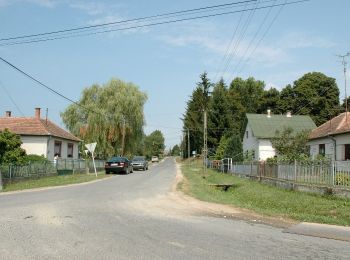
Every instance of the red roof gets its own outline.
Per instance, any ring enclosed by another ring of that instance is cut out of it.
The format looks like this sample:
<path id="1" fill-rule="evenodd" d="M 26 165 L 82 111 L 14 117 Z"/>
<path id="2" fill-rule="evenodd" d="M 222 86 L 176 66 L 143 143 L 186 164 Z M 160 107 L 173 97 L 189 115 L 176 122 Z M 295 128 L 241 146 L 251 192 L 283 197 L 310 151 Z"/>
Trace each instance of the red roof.
<path id="1" fill-rule="evenodd" d="M 342 113 L 336 117 L 326 122 L 312 131 L 310 135 L 310 139 L 315 139 L 325 137 L 330 135 L 334 135 L 346 133 L 350 132 L 350 112 L 344 113 L 346 112 Z"/>
<path id="2" fill-rule="evenodd" d="M 71 140 L 79 142 L 81 140 L 73 135 L 67 131 L 59 127 L 55 124 L 49 120 L 42 119 L 33 117 L 0 117 L 0 131 L 6 128 L 15 133 L 19 135 L 47 136 L 51 136 L 58 137 L 64 139 Z"/>

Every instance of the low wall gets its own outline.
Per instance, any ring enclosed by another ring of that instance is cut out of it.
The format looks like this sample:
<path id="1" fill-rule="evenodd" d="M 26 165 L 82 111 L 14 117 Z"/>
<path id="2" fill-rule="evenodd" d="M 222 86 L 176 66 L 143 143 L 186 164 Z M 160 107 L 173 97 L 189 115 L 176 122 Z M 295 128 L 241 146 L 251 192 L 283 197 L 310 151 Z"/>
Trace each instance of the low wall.
<path id="1" fill-rule="evenodd" d="M 337 196 L 346 198 L 350 198 L 350 190 L 348 189 L 337 187 L 322 186 L 306 184 L 296 183 L 284 180 L 265 177 L 249 176 L 249 178 L 264 183 L 276 186 L 284 189 L 297 191 L 304 192 L 314 193 L 324 195 L 330 195 L 332 194 Z M 244 177 L 248 177 L 245 174 Z"/>

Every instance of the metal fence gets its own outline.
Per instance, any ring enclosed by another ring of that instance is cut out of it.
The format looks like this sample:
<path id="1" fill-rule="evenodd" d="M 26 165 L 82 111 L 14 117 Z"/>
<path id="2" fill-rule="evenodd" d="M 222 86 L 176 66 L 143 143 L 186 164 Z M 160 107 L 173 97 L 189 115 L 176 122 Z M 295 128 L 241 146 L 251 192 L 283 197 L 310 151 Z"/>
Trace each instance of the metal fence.
<path id="1" fill-rule="evenodd" d="M 237 174 L 253 176 L 261 178 L 270 178 L 304 184 L 328 186 L 335 186 L 350 187 L 350 162 L 333 162 L 329 163 L 319 162 L 306 163 L 302 162 L 295 162 L 291 164 L 284 163 L 270 164 L 263 162 L 236 163 L 230 165 L 230 172 Z"/>
<path id="2" fill-rule="evenodd" d="M 236 174 L 256 177 L 259 178 L 269 178 L 303 184 L 311 185 L 334 186 L 348 188 L 350 188 L 350 161 L 338 161 L 329 163 L 319 162 L 309 162 L 305 163 L 296 161 L 291 164 L 283 163 L 271 164 L 264 162 L 238 162 L 232 163 L 232 161 L 228 159 L 223 159 L 219 167 L 218 168 L 223 172 L 230 172 Z"/>
<path id="3" fill-rule="evenodd" d="M 52 162 L 51 161 L 39 162 L 30 162 L 24 165 L 8 164 L 0 165 L 0 178 L 6 182 L 11 181 L 32 178 L 38 178 L 46 176 L 51 176 L 65 174 L 72 174 L 80 172 L 85 173 L 90 171 L 94 171 L 94 168 L 92 160 L 82 160 L 64 159 L 60 159 Z M 101 160 L 95 160 L 96 169 L 99 171 L 104 169 L 105 161 Z"/>

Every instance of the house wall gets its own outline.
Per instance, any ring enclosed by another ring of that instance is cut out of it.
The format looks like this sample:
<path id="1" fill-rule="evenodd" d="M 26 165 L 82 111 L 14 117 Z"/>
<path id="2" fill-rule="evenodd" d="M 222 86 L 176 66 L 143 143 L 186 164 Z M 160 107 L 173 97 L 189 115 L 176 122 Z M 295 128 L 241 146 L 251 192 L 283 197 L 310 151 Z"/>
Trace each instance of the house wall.
<path id="1" fill-rule="evenodd" d="M 259 142 L 259 150 L 257 159 L 260 160 L 264 160 L 264 161 L 268 158 L 274 157 L 275 155 L 275 150 L 272 145 L 271 141 L 267 139 L 260 139 Z"/>
<path id="2" fill-rule="evenodd" d="M 55 141 L 61 142 L 61 159 L 78 159 L 79 157 L 78 142 L 63 139 L 55 137 L 51 137 L 49 143 L 48 157 L 46 157 L 50 160 L 54 160 L 54 151 Z M 73 156 L 72 158 L 68 158 L 67 154 L 68 150 L 68 143 L 72 143 L 73 145 Z"/>
<path id="3" fill-rule="evenodd" d="M 79 155 L 78 146 L 79 143 L 75 141 L 67 140 L 59 138 L 48 136 L 21 136 L 22 145 L 20 146 L 25 149 L 27 154 L 35 154 L 40 156 L 43 155 L 49 160 L 52 161 L 54 160 L 54 146 L 56 140 L 62 143 L 61 148 L 61 159 L 78 159 Z M 73 158 L 67 158 L 68 147 L 68 143 L 73 143 Z"/>
<path id="4" fill-rule="evenodd" d="M 44 155 L 44 157 L 47 157 L 47 143 L 48 137 L 46 136 L 20 136 L 22 143 L 21 147 L 25 150 L 27 154 L 31 154 L 40 155 L 38 156 Z"/>
<path id="5" fill-rule="evenodd" d="M 307 143 L 310 147 L 310 154 L 312 158 L 316 158 L 319 153 L 319 145 L 321 144 L 325 144 L 325 156 L 332 159 L 333 160 L 341 161 L 345 160 L 345 149 L 344 145 L 346 144 L 350 144 L 350 133 L 344 133 L 346 134 L 342 134 L 333 136 L 335 142 L 329 137 L 322 138 L 314 140 L 312 140 Z M 334 150 L 334 146 L 337 147 Z M 336 155 L 335 157 L 335 153 L 336 151 Z M 336 142 L 336 146 L 335 145 Z"/>
<path id="6" fill-rule="evenodd" d="M 243 153 L 245 156 L 246 152 L 249 152 L 254 151 L 255 155 L 255 158 L 253 159 L 257 159 L 259 158 L 258 141 L 254 136 L 251 128 L 248 123 L 243 139 Z M 247 135 L 247 131 L 248 133 L 248 138 Z"/>

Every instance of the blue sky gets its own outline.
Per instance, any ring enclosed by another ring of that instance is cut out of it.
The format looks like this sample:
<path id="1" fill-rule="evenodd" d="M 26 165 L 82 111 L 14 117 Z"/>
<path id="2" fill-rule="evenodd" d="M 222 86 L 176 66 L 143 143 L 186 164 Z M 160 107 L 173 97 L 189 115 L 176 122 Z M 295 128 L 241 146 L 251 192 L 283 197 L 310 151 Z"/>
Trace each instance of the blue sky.
<path id="1" fill-rule="evenodd" d="M 207 71 L 210 79 L 215 82 L 222 76 L 227 83 L 237 76 L 244 78 L 252 76 L 265 82 L 267 88 L 272 86 L 281 89 L 308 72 L 318 71 L 336 79 L 343 99 L 344 97 L 344 85 L 343 68 L 336 54 L 344 54 L 350 50 L 349 16 L 350 0 L 312 0 L 307 2 L 284 6 L 257 10 L 177 23 L 50 41 L 27 44 L 13 45 L 0 45 L 0 57 L 4 58 L 47 85 L 73 100 L 79 100 L 82 90 L 95 83 L 103 84 L 114 77 L 134 83 L 149 95 L 145 108 L 146 126 L 144 131 L 148 134 L 157 129 L 161 130 L 165 136 L 167 148 L 180 142 L 182 123 L 180 119 L 185 111 L 186 103 L 199 80 L 199 76 L 203 71 Z M 5 38 L 98 24 L 226 3 L 231 1 L 207 0 L 149 0 L 145 1 L 127 0 L 114 1 L 50 0 L 0 0 L 0 38 Z M 68 106 L 69 102 L 50 92 L 12 69 L 4 63 L 0 63 L 0 115 L 9 109 L 14 116 L 33 116 L 35 107 L 48 108 L 49 118 L 60 126 L 64 126 L 59 115 Z M 259 6 L 284 3 L 286 0 L 260 0 Z M 217 12 L 223 12 L 234 9 L 223 9 Z M 235 10 L 246 8 L 245 4 Z"/>

